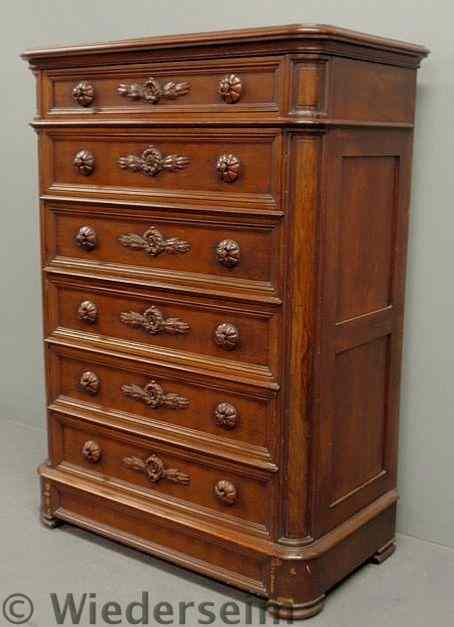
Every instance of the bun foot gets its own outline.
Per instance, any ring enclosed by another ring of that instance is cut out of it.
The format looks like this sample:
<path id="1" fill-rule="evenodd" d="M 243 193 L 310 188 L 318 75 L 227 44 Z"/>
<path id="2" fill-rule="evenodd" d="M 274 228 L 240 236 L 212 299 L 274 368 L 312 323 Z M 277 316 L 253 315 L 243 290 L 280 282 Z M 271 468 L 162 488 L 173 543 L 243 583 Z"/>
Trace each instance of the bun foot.
<path id="1" fill-rule="evenodd" d="M 376 553 L 372 556 L 371 561 L 376 564 L 381 564 L 387 559 L 395 552 L 396 546 L 394 540 L 392 540 L 379 549 Z"/>
<path id="2" fill-rule="evenodd" d="M 267 604 L 267 610 L 273 617 L 290 621 L 307 619 L 312 617 L 319 613 L 324 608 L 325 595 L 321 595 L 320 597 L 309 602 L 301 604 L 286 604 L 284 599 L 278 601 L 270 600 Z"/>
<path id="3" fill-rule="evenodd" d="M 43 513 L 41 513 L 40 518 L 42 524 L 47 527 L 51 529 L 53 529 L 62 525 L 64 523 L 60 519 L 49 516 Z"/>

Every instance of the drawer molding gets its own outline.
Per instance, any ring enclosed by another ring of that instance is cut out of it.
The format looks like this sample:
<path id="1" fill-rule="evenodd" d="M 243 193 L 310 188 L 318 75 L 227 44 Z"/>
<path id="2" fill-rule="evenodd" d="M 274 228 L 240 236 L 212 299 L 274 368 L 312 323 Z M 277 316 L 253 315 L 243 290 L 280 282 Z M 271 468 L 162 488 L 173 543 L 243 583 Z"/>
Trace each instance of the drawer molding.
<path id="1" fill-rule="evenodd" d="M 49 411 L 56 414 L 63 414 L 79 421 L 106 426 L 116 430 L 130 433 L 150 442 L 165 443 L 198 452 L 202 455 L 213 456 L 230 460 L 248 467 L 258 468 L 262 471 L 274 473 L 278 472 L 278 466 L 273 460 L 269 449 L 243 441 L 235 440 L 186 427 L 151 419 L 146 420 L 137 415 L 114 410 L 100 409 L 68 397 L 60 396 L 48 407 Z"/>

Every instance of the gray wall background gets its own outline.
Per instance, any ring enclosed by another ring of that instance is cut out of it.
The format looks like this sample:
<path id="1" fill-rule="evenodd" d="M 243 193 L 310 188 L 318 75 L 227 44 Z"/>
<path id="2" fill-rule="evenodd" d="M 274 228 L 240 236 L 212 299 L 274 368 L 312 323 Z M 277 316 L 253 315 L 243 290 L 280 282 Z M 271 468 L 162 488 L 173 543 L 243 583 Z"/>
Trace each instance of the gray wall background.
<path id="1" fill-rule="evenodd" d="M 229 0 L 224 3 L 205 0 L 135 0 L 128 2 L 109 0 L 19 0 L 4 2 L 0 30 L 2 91 L 0 101 L 1 149 L 2 235 L 0 249 L 0 281 L 2 300 L 0 315 L 0 426 L 7 419 L 30 425 L 29 436 L 44 439 L 43 367 L 41 341 L 41 306 L 37 198 L 37 168 L 34 132 L 26 125 L 34 115 L 34 79 L 18 56 L 27 47 L 99 41 L 131 37 L 298 22 L 328 23 L 424 44 L 432 49 L 432 55 L 424 62 L 419 75 L 409 265 L 401 415 L 399 531 L 425 539 L 454 547 L 454 492 L 453 488 L 454 390 L 453 329 L 454 311 L 453 252 L 454 226 L 454 175 L 452 171 L 454 150 L 454 44 L 451 25 L 454 14 L 450 0 Z"/>

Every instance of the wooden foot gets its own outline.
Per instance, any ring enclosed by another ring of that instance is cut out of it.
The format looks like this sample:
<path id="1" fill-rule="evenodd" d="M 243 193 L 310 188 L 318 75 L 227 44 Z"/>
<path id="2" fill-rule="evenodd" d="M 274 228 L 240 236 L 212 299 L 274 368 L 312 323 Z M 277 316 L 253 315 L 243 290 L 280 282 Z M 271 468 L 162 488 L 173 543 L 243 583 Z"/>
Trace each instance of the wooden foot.
<path id="1" fill-rule="evenodd" d="M 381 564 L 393 554 L 396 550 L 396 546 L 394 540 L 392 540 L 386 544 L 382 547 L 372 556 L 371 561 L 376 564 Z"/>
<path id="2" fill-rule="evenodd" d="M 284 602 L 271 600 L 267 603 L 267 610 L 273 617 L 290 621 L 307 619 L 312 617 L 319 613 L 324 608 L 325 594 L 310 602 L 302 604 L 286 605 Z"/>
<path id="3" fill-rule="evenodd" d="M 62 525 L 63 523 L 64 522 L 59 519 L 45 514 L 46 513 L 41 512 L 40 519 L 42 524 L 47 527 L 51 529 L 53 529 Z"/>

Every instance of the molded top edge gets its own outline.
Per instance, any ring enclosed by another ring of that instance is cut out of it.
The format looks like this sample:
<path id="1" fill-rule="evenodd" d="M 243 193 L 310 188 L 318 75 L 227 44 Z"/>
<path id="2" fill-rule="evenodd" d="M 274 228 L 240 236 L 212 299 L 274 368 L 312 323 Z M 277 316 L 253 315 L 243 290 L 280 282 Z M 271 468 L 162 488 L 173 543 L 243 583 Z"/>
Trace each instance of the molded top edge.
<path id="1" fill-rule="evenodd" d="M 62 46 L 45 49 L 37 49 L 25 52 L 21 55 L 23 59 L 29 60 L 62 56 L 160 49 L 171 47 L 206 46 L 217 44 L 275 41 L 284 39 L 315 40 L 329 40 L 396 52 L 420 58 L 427 56 L 430 52 L 426 47 L 396 40 L 370 35 L 360 32 L 328 25 L 308 24 L 293 24 L 282 26 L 274 26 L 174 35 L 157 36 L 94 44 L 70 46 Z"/>

